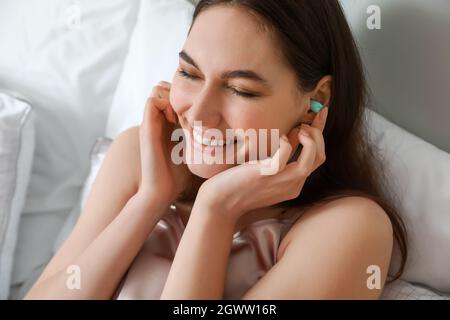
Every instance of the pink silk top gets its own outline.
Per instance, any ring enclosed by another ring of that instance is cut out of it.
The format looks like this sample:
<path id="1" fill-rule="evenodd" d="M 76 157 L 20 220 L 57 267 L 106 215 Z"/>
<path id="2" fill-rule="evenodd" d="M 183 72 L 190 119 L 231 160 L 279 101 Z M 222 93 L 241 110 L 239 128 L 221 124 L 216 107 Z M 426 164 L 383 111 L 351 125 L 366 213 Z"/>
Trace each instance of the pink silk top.
<path id="1" fill-rule="evenodd" d="M 277 254 L 281 241 L 299 216 L 297 214 L 290 217 L 277 218 L 273 217 L 261 219 L 250 223 L 233 235 L 228 267 L 225 281 L 224 300 L 232 299 L 239 300 L 277 261 Z M 147 239 L 122 280 L 115 294 L 113 299 L 144 299 L 159 300 L 185 227 L 184 222 L 173 206 L 157 224 Z"/>

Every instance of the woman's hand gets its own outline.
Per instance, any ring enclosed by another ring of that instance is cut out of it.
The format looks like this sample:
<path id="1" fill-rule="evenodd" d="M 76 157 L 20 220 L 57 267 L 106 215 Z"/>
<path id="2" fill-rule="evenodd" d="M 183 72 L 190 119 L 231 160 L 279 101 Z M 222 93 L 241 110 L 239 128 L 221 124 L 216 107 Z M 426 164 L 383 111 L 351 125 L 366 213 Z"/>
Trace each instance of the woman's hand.
<path id="1" fill-rule="evenodd" d="M 156 199 L 165 203 L 169 204 L 177 198 L 179 194 L 185 190 L 192 176 L 186 164 L 183 163 L 178 165 L 174 164 L 171 158 L 171 153 L 172 149 L 178 142 L 171 141 L 172 132 L 177 128 L 178 118 L 170 103 L 169 98 L 171 84 L 167 82 L 161 82 L 154 87 L 146 105 L 142 123 L 139 130 L 140 140 L 141 168 L 141 180 L 138 193 L 147 198 Z"/>
<path id="2" fill-rule="evenodd" d="M 311 126 L 304 124 L 293 129 L 287 136 L 283 135 L 280 140 L 280 147 L 273 157 L 259 161 L 247 162 L 222 172 L 204 182 L 200 188 L 196 202 L 199 201 L 201 206 L 207 206 L 212 213 L 219 210 L 233 221 L 237 221 L 239 217 L 252 210 L 273 205 L 285 201 L 293 199 L 299 196 L 306 180 L 311 173 L 326 161 L 323 133 L 329 108 L 324 108 L 315 118 Z M 298 146 L 299 142 L 304 146 L 298 160 L 288 164 L 293 148 Z M 268 166 L 277 168 L 276 173 L 272 175 L 265 175 L 261 174 Z"/>

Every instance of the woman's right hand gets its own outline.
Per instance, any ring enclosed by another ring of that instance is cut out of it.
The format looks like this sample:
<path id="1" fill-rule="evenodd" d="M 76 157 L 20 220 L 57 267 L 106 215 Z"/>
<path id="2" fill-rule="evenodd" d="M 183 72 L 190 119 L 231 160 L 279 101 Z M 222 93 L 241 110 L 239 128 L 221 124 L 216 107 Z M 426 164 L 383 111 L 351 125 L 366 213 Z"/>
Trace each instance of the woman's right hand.
<path id="1" fill-rule="evenodd" d="M 138 193 L 148 199 L 156 199 L 165 203 L 170 204 L 188 187 L 194 177 L 185 163 L 177 165 L 172 162 L 171 155 L 172 148 L 179 142 L 171 141 L 172 132 L 177 128 L 178 118 L 170 103 L 169 98 L 171 84 L 167 82 L 161 82 L 153 88 L 151 96 L 148 98 L 142 122 L 139 130 L 140 144 L 141 170 L 141 178 Z"/>

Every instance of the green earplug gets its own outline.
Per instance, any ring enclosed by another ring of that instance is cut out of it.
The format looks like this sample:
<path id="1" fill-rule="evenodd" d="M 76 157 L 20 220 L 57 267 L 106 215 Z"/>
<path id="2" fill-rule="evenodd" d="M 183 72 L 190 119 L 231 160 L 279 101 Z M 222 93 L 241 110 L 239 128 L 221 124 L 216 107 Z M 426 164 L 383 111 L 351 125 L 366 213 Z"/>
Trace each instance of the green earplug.
<path id="1" fill-rule="evenodd" d="M 311 100 L 311 104 L 310 108 L 313 112 L 318 113 L 324 108 L 324 105 L 321 103 L 317 101 L 313 100 Z"/>

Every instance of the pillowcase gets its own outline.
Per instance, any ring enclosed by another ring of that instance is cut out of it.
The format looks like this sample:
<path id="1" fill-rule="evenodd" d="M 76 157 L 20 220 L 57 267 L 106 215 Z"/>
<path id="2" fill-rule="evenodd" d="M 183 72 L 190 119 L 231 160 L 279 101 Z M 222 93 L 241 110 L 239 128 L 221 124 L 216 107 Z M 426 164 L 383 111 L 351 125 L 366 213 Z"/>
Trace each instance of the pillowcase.
<path id="1" fill-rule="evenodd" d="M 418 285 L 414 285 L 408 282 L 398 279 L 393 282 L 385 286 L 385 287 L 379 299 L 380 300 L 450 300 L 450 295 L 448 295 L 432 291 L 428 288 Z"/>
<path id="2" fill-rule="evenodd" d="M 26 193 L 30 176 L 34 149 L 34 123 L 31 106 L 23 100 L 17 99 L 0 91 L 0 211 L 0 299 L 7 299 L 9 295 L 9 290 L 13 264 L 14 253 L 16 246 L 20 216 L 24 206 Z"/>
<path id="3" fill-rule="evenodd" d="M 106 137 L 99 137 L 96 141 L 91 151 L 90 156 L 90 170 L 89 174 L 84 183 L 80 196 L 79 200 L 67 218 L 64 224 L 55 241 L 53 248 L 54 253 L 56 253 L 60 247 L 68 237 L 75 225 L 83 208 L 89 193 L 105 157 L 108 149 L 113 140 Z"/>
<path id="4" fill-rule="evenodd" d="M 390 122 L 372 110 L 367 109 L 366 118 L 369 129 L 369 136 L 371 143 L 377 147 L 385 162 L 385 167 L 389 180 L 385 182 L 389 185 L 385 192 L 386 196 L 393 198 L 406 225 L 409 241 L 408 250 L 409 248 L 408 259 L 402 279 L 410 282 L 424 285 L 443 292 L 450 293 L 450 256 L 449 252 L 450 244 L 450 155 Z M 400 255 L 394 250 L 393 260 L 391 264 L 391 272 L 397 270 Z M 393 193 L 397 197 L 391 197 Z"/>
<path id="5" fill-rule="evenodd" d="M 170 82 L 178 66 L 178 54 L 184 44 L 193 14 L 194 5 L 186 0 L 154 0 L 152 1 L 142 1 L 137 23 L 131 39 L 130 46 L 122 74 L 112 105 L 109 115 L 106 130 L 106 136 L 113 138 L 129 127 L 141 124 L 144 107 L 153 87 L 160 81 L 166 80 Z"/>
<path id="6" fill-rule="evenodd" d="M 35 270 L 48 261 L 54 240 L 67 216 L 76 203 L 85 179 L 89 171 L 89 154 L 92 144 L 97 137 L 104 135 L 106 123 L 113 96 L 121 73 L 132 31 L 135 26 L 140 0 L 67 0 L 61 1 L 51 0 L 29 1 L 1 0 L 0 5 L 0 86 L 23 94 L 29 99 L 35 116 L 36 146 L 31 177 L 22 219 L 17 246 L 13 279 L 14 285 L 18 286 L 28 280 Z"/>
<path id="7" fill-rule="evenodd" d="M 2 87 L 20 92 L 26 96 L 32 104 L 36 120 L 36 152 L 33 166 L 29 192 L 24 210 L 25 214 L 34 214 L 54 212 L 67 213 L 77 201 L 81 187 L 89 169 L 89 152 L 93 142 L 99 136 L 103 135 L 109 110 L 127 52 L 130 37 L 135 24 L 140 1 L 120 0 L 100 0 L 94 1 L 82 0 L 66 1 L 44 0 L 35 2 L 8 0 L 1 0 L 0 5 L 0 38 L 3 46 L 0 52 L 0 82 Z"/>

